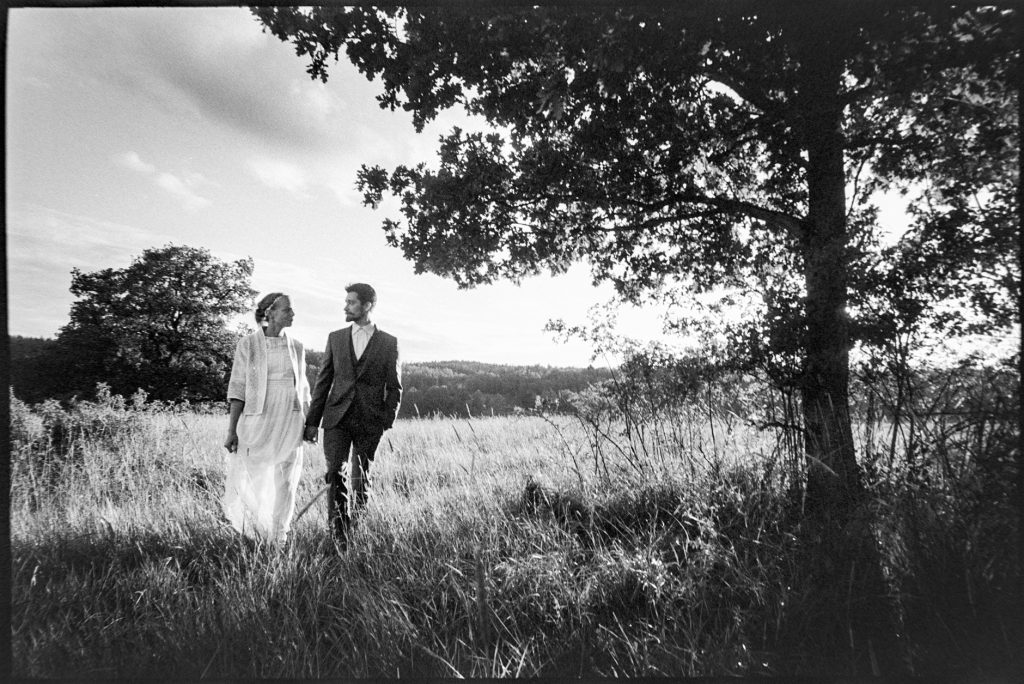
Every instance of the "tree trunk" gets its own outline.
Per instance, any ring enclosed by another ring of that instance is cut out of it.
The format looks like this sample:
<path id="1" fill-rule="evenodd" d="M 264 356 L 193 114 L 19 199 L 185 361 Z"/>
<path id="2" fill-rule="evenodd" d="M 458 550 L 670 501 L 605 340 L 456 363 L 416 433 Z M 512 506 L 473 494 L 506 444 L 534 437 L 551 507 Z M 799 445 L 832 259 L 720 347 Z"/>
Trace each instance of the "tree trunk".
<path id="1" fill-rule="evenodd" d="M 1024 273 L 1024 147 L 1018 141 L 1018 176 L 1017 197 L 1018 239 L 1018 265 L 1019 273 Z M 1019 50 L 1017 74 L 1018 132 L 1024 130 L 1024 50 Z M 1017 456 L 1017 504 L 1024 502 L 1024 449 L 1018 443 Z M 1018 45 L 1024 43 L 1024 12 L 1018 11 L 1016 29 Z M 1022 561 L 1021 555 L 1024 551 L 1024 526 L 1020 526 L 1018 531 L 1017 568 L 1021 567 Z M 1024 321 L 1024 288 L 1017 287 L 1018 322 Z M 1019 341 L 1018 364 L 1019 377 L 1024 378 L 1024 334 Z M 1018 401 L 1018 435 L 1024 434 L 1024 402 Z M 1024 591 L 1019 582 L 1017 588 L 1018 592 Z M 1018 593 L 1018 606 L 1022 594 Z"/>
<path id="2" fill-rule="evenodd" d="M 854 499 L 860 485 L 853 444 L 848 397 L 850 332 L 847 311 L 847 242 L 843 135 L 841 130 L 842 108 L 838 95 L 842 74 L 842 58 L 839 47 L 828 39 L 830 32 L 824 23 L 805 28 L 801 42 L 802 86 L 799 99 L 803 126 L 804 145 L 807 152 L 808 214 L 802 245 L 806 280 L 806 355 L 802 390 L 807 461 L 807 494 L 811 504 L 823 504 L 835 511 Z"/>
<path id="3" fill-rule="evenodd" d="M 847 24 L 831 4 L 826 6 L 811 22 L 805 14 L 795 45 L 801 69 L 799 99 L 804 148 L 807 152 L 808 213 L 802 244 L 806 284 L 806 357 L 801 391 L 804 411 L 808 514 L 804 531 L 808 541 L 806 563 L 810 567 L 823 612 L 834 615 L 837 643 L 849 643 L 852 673 L 888 674 L 901 670 L 898 638 L 869 509 L 862 504 L 862 487 L 853 444 L 849 402 L 849 370 L 850 328 L 847 310 L 847 240 L 842 103 L 839 96 L 843 73 L 843 33 Z"/>

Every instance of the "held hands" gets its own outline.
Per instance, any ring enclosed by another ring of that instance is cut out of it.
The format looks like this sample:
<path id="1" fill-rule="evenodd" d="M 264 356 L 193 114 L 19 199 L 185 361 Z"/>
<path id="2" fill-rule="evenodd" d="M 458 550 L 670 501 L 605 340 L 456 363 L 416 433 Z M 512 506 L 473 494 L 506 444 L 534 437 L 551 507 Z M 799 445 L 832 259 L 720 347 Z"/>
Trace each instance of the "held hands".
<path id="1" fill-rule="evenodd" d="M 236 431 L 230 431 L 224 443 L 225 449 L 231 453 L 235 453 L 238 448 L 238 439 Z M 305 426 L 303 436 L 304 441 L 308 441 L 316 444 L 318 440 L 318 428 L 314 426 Z"/>

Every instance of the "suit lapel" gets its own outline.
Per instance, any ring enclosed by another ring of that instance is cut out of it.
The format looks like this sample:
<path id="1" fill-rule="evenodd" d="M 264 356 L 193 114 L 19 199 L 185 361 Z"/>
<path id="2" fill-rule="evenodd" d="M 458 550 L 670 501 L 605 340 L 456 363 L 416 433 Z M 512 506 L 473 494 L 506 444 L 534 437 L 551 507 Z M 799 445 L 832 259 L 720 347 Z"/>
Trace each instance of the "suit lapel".
<path id="1" fill-rule="evenodd" d="M 353 369 L 355 365 L 352 349 L 352 345 L 351 328 L 346 328 L 341 330 L 335 352 L 338 359 L 338 367 L 342 369 Z"/>

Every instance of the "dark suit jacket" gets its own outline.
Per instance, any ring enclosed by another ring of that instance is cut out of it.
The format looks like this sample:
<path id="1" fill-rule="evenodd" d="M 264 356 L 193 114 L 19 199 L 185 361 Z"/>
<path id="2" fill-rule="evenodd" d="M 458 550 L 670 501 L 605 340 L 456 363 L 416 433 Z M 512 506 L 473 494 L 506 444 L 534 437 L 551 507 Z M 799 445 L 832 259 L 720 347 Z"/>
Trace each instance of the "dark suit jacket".
<path id="1" fill-rule="evenodd" d="M 402 390 L 397 338 L 377 328 L 371 338 L 359 362 L 355 362 L 350 327 L 330 332 L 322 365 L 313 387 L 311 404 L 306 417 L 306 426 L 320 426 L 326 429 L 336 427 L 350 407 L 355 407 L 362 423 L 369 431 L 389 429 L 397 416 Z"/>

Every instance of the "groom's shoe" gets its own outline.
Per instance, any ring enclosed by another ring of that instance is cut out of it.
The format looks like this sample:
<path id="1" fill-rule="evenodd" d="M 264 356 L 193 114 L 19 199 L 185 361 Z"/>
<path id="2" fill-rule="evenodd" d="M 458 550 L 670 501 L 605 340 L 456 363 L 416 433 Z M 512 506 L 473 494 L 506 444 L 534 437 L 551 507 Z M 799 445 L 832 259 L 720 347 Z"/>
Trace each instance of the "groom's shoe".
<path id="1" fill-rule="evenodd" d="M 347 548 L 351 524 L 348 516 L 336 518 L 333 522 L 332 529 L 331 545 L 339 554 L 344 552 Z"/>
<path id="2" fill-rule="evenodd" d="M 324 555 L 330 557 L 343 555 L 346 551 L 348 547 L 348 539 L 347 535 L 337 536 L 339 535 L 332 535 L 323 545 L 324 551 Z"/>

